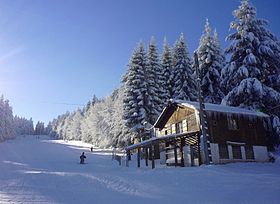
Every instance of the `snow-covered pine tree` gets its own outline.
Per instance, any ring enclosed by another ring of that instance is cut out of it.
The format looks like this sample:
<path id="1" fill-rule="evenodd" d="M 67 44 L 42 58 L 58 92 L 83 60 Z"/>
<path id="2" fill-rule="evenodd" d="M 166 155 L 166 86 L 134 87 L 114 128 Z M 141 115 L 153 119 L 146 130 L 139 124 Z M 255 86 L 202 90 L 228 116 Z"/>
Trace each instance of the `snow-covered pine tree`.
<path id="1" fill-rule="evenodd" d="M 71 113 L 67 112 L 64 114 L 59 116 L 51 122 L 45 130 L 46 134 L 50 134 L 52 137 L 67 140 L 81 140 L 92 144 L 95 146 L 106 148 L 109 147 L 123 147 L 128 144 L 130 144 L 131 138 L 131 134 L 128 130 L 122 117 L 123 115 L 123 98 L 124 90 L 122 86 L 121 88 L 116 90 L 109 96 L 102 99 L 95 97 L 87 103 L 83 109 L 83 111 L 79 109 Z M 36 130 L 37 134 L 40 134 L 40 128 L 41 124 L 39 121 Z"/>
<path id="2" fill-rule="evenodd" d="M 83 114 L 84 114 L 89 110 L 91 105 L 91 101 L 88 101 L 86 105 L 83 109 Z"/>
<path id="3" fill-rule="evenodd" d="M 84 114 L 89 110 L 90 106 L 93 106 L 96 102 L 100 101 L 99 100 L 95 94 L 94 94 L 91 100 L 90 99 L 84 108 L 83 107 L 82 114 Z"/>
<path id="4" fill-rule="evenodd" d="M 173 77 L 174 85 L 174 94 L 172 98 L 177 99 L 184 100 L 188 100 L 195 101 L 197 98 L 195 81 L 193 76 L 193 72 L 191 64 L 192 64 L 191 61 L 184 38 L 183 34 L 182 32 L 179 38 L 176 42 L 173 49 L 173 57 L 174 73 Z"/>
<path id="5" fill-rule="evenodd" d="M 144 129 L 144 123 L 148 121 L 147 98 L 147 84 L 145 78 L 145 71 L 147 64 L 147 59 L 146 52 L 144 48 L 144 43 L 140 42 L 137 48 L 134 50 L 128 65 L 128 71 L 124 76 L 122 82 L 124 86 L 124 100 L 123 98 L 124 106 L 124 113 L 123 117 L 126 125 L 130 131 L 136 135 L 134 136 L 140 137 Z"/>
<path id="6" fill-rule="evenodd" d="M 89 142 L 96 146 L 103 147 L 123 147 L 124 145 L 129 143 L 131 134 L 129 134 L 124 121 L 122 117 L 123 115 L 123 94 L 120 95 L 119 90 L 115 90 L 111 95 L 103 99 L 99 99 L 94 103 L 90 104 L 88 111 L 86 111 L 81 123 L 81 129 L 82 141 Z"/>
<path id="7" fill-rule="evenodd" d="M 14 122 L 14 118 L 12 108 L 9 104 L 9 101 L 4 99 L 3 94 L 0 98 L 0 141 L 3 141 L 7 139 L 11 139 L 16 137 L 16 133 L 15 129 L 16 129 Z"/>
<path id="8" fill-rule="evenodd" d="M 65 131 L 67 126 L 70 114 L 70 113 L 68 110 L 65 114 L 59 116 L 58 115 L 57 124 L 54 130 L 55 130 L 56 134 L 59 139 L 66 139 L 66 131 Z"/>
<path id="9" fill-rule="evenodd" d="M 29 119 L 31 120 L 28 120 L 25 118 L 17 116 L 15 116 L 14 119 L 14 124 L 17 136 L 18 135 L 30 135 L 34 134 L 34 128 L 32 118 Z"/>
<path id="10" fill-rule="evenodd" d="M 220 104 L 222 99 L 224 95 L 220 88 L 220 71 L 224 64 L 223 59 L 225 59 L 221 55 L 219 44 L 217 37 L 217 34 L 215 34 L 215 38 L 212 36 L 211 29 L 207 18 L 206 20 L 205 29 L 203 34 L 200 40 L 200 44 L 197 50 L 198 57 L 199 63 L 199 69 L 201 81 L 201 89 L 203 97 L 205 102 L 211 103 Z"/>
<path id="11" fill-rule="evenodd" d="M 88 117 L 86 119 L 87 126 L 88 128 L 86 131 L 89 138 L 87 140 L 91 142 L 94 146 L 104 147 L 108 147 L 111 145 L 110 141 L 112 137 L 111 129 L 112 117 L 112 101 L 110 97 L 107 97 L 97 102 L 90 108 Z"/>
<path id="12" fill-rule="evenodd" d="M 81 140 L 85 142 L 92 143 L 93 143 L 93 134 L 92 130 L 93 126 L 92 117 L 94 113 L 93 112 L 93 107 L 94 107 L 96 103 L 95 103 L 92 105 L 91 101 L 87 103 L 86 108 L 83 109 L 87 111 L 85 111 L 84 110 L 83 115 L 80 126 L 81 130 Z"/>
<path id="13" fill-rule="evenodd" d="M 52 130 L 52 124 L 50 121 L 47 126 L 45 128 L 45 133 L 46 135 L 50 135 Z"/>
<path id="14" fill-rule="evenodd" d="M 173 91 L 174 83 L 172 79 L 173 79 L 173 71 L 174 71 L 172 59 L 172 53 L 167 41 L 166 38 L 164 38 L 163 51 L 161 58 L 162 74 L 163 78 L 164 78 L 162 86 L 165 93 L 164 94 L 164 100 L 166 100 L 166 101 L 172 98 L 174 94 Z"/>
<path id="15" fill-rule="evenodd" d="M 24 121 L 20 117 L 16 115 L 14 118 L 15 130 L 17 135 L 21 135 L 22 133 L 23 131 L 24 133 Z"/>
<path id="16" fill-rule="evenodd" d="M 217 62 L 220 66 L 216 66 L 216 68 L 220 74 L 220 82 L 221 80 L 221 70 L 225 67 L 226 63 L 225 55 L 223 50 L 220 44 L 219 38 L 216 29 L 214 31 L 213 38 L 213 42 L 214 40 L 213 44 L 215 52 L 215 55 Z"/>
<path id="17" fill-rule="evenodd" d="M 25 134 L 32 135 L 34 134 L 34 125 L 33 120 L 34 119 L 30 118 L 27 123 L 27 126 Z"/>
<path id="18" fill-rule="evenodd" d="M 82 115 L 82 111 L 78 108 L 76 111 L 71 114 L 71 119 L 68 124 L 67 133 L 67 139 L 70 140 L 81 140 L 81 125 Z"/>
<path id="19" fill-rule="evenodd" d="M 267 85 L 271 85 L 268 80 L 269 76 L 274 75 L 279 73 L 279 68 L 276 56 L 280 54 L 276 45 L 280 44 L 276 41 L 276 37 L 272 34 L 264 27 L 265 21 L 256 18 L 256 9 L 249 2 L 249 0 L 242 0 L 238 9 L 232 12 L 236 19 L 236 21 L 231 23 L 231 28 L 237 30 L 226 38 L 232 41 L 230 45 L 226 50 L 226 53 L 231 54 L 228 66 L 225 67 L 222 71 L 222 83 L 223 87 L 226 87 L 227 95 L 223 100 L 223 104 L 251 109 L 260 109 L 267 113 L 271 113 L 271 109 L 277 105 L 280 101 L 280 94 L 272 88 Z"/>
<path id="20" fill-rule="evenodd" d="M 145 77 L 147 84 L 147 105 L 148 107 L 146 108 L 148 116 L 148 120 L 147 122 L 152 125 L 153 125 L 161 112 L 163 110 L 164 102 L 165 101 L 167 96 L 166 96 L 164 90 L 163 92 L 163 87 L 164 79 L 162 73 L 162 68 L 159 61 L 158 51 L 156 43 L 154 37 L 152 37 L 149 44 L 148 53 L 148 61 L 147 65 L 145 69 Z"/>
<path id="21" fill-rule="evenodd" d="M 128 129 L 125 125 L 125 122 L 122 116 L 123 116 L 124 113 L 122 112 L 124 111 L 123 106 L 124 88 L 122 85 L 120 88 L 114 91 L 112 95 L 113 105 L 113 110 L 114 110 L 112 118 L 113 118 L 112 130 L 111 130 L 113 135 L 112 142 L 112 146 L 117 147 L 123 147 L 128 145 L 131 141 L 131 134 L 130 134 Z"/>
<path id="22" fill-rule="evenodd" d="M 38 121 L 35 127 L 35 135 L 41 135 L 45 134 L 44 129 L 45 131 L 44 123 L 39 121 Z"/>
<path id="23" fill-rule="evenodd" d="M 227 93 L 240 84 L 243 79 L 249 78 L 256 78 L 266 85 L 273 87 L 277 90 L 280 90 L 275 82 L 280 81 L 279 77 L 280 69 L 280 49 L 279 42 L 274 34 L 273 34 L 266 28 L 267 22 L 261 19 L 256 19 L 256 8 L 252 6 L 248 0 L 242 0 L 238 9 L 232 13 L 237 20 L 231 23 L 231 28 L 236 30 L 236 32 L 230 34 L 226 39 L 232 41 L 230 45 L 226 50 L 226 53 L 231 54 L 230 60 L 228 65 L 222 72 L 222 85 Z"/>

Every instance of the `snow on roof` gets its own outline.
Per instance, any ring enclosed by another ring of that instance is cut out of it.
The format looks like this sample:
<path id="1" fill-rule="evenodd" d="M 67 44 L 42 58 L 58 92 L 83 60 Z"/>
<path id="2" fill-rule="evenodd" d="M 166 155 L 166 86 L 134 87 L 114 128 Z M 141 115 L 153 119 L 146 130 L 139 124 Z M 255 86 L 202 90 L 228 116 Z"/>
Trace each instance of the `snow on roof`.
<path id="1" fill-rule="evenodd" d="M 270 116 L 264 113 L 246 109 L 231 106 L 227 106 L 218 104 L 205 103 L 205 110 L 207 111 L 222 112 L 238 114 L 243 114 L 256 116 L 263 117 L 268 117 Z M 182 105 L 186 107 L 188 107 L 192 109 L 197 109 L 195 110 L 199 111 L 200 107 L 198 102 L 187 101 L 181 100 L 173 100 L 172 102 L 176 104 Z"/>

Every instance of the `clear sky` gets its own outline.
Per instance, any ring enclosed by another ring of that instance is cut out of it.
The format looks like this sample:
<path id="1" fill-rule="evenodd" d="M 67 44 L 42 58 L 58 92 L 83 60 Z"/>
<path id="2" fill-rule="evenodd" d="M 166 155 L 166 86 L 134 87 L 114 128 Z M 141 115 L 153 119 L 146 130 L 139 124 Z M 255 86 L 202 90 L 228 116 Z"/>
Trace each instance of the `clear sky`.
<path id="1" fill-rule="evenodd" d="M 151 36 L 155 37 L 160 50 L 165 35 L 171 46 L 183 31 L 191 54 L 196 49 L 205 24 L 205 18 L 208 18 L 212 27 L 217 29 L 223 47 L 229 44 L 224 40 L 229 32 L 229 24 L 233 20 L 232 11 L 238 7 L 240 0 L 105 0 L 0 0 L 0 94 L 9 99 L 15 114 L 28 118 L 32 117 L 35 122 L 39 121 L 47 122 L 62 113 L 76 109 L 89 101 L 95 93 L 99 97 L 108 96 L 113 89 L 119 87 L 120 79 L 127 69 L 127 64 L 133 49 L 141 39 L 147 44 Z M 258 10 L 258 17 L 270 21 L 270 30 L 280 38 L 280 0 L 251 0 Z"/>

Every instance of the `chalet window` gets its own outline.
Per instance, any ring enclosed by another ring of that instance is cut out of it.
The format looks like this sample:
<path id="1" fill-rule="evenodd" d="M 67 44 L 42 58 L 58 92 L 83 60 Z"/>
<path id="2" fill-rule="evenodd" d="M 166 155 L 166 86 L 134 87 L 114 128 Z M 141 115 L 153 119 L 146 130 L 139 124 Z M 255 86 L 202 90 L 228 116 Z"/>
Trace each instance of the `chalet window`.
<path id="1" fill-rule="evenodd" d="M 232 149 L 233 159 L 242 159 L 241 146 L 239 145 L 232 145 Z"/>
<path id="2" fill-rule="evenodd" d="M 188 120 L 185 120 L 185 130 L 188 131 L 189 131 L 189 124 Z"/>
<path id="3" fill-rule="evenodd" d="M 168 130 L 165 130 L 164 134 L 167 135 L 168 135 Z"/>
<path id="4" fill-rule="evenodd" d="M 183 125 L 182 121 L 177 123 L 176 124 L 176 133 L 182 133 L 183 131 Z"/>
<path id="5" fill-rule="evenodd" d="M 175 133 L 173 127 L 172 123 L 171 125 L 170 123 L 170 132 L 171 134 Z"/>
<path id="6" fill-rule="evenodd" d="M 254 154 L 253 147 L 251 146 L 245 146 L 245 152 L 247 161 L 248 160 L 254 160 Z"/>
<path id="7" fill-rule="evenodd" d="M 220 159 L 229 159 L 228 146 L 225 144 L 219 144 L 219 153 Z"/>
<path id="8" fill-rule="evenodd" d="M 232 116 L 228 116 L 227 118 L 228 122 L 228 128 L 231 130 L 238 130 L 239 128 L 238 129 L 238 124 L 237 119 L 233 118 Z"/>

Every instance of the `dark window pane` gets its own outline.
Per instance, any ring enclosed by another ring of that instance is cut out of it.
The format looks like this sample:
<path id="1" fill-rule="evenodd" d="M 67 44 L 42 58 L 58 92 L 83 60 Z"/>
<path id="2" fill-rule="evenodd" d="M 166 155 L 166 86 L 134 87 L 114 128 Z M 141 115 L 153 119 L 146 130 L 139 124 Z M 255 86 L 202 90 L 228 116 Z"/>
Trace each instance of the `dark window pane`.
<path id="1" fill-rule="evenodd" d="M 242 159 L 241 148 L 241 146 L 237 145 L 232 145 L 232 147 L 233 159 Z"/>
<path id="2" fill-rule="evenodd" d="M 219 144 L 219 153 L 220 159 L 229 159 L 228 148 L 229 147 L 225 144 Z"/>
<path id="3" fill-rule="evenodd" d="M 246 159 L 254 160 L 254 154 L 253 147 L 251 146 L 245 146 L 245 149 Z"/>
<path id="4" fill-rule="evenodd" d="M 176 124 L 176 133 L 182 133 L 183 131 L 183 126 L 182 121 L 177 123 Z"/>
<path id="5" fill-rule="evenodd" d="M 228 116 L 227 118 L 228 124 L 228 129 L 233 130 L 238 130 L 239 129 L 237 119 L 233 118 L 232 116 Z"/>

